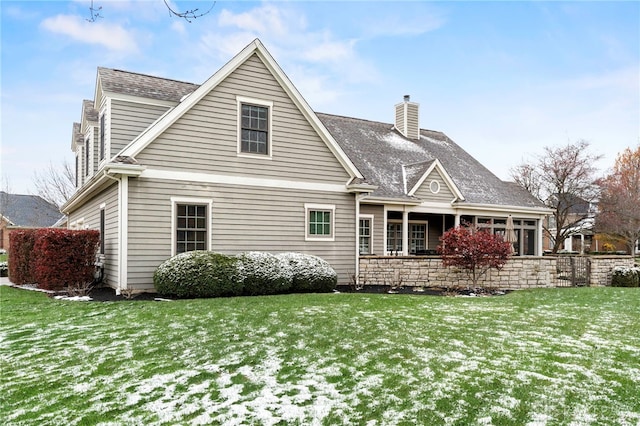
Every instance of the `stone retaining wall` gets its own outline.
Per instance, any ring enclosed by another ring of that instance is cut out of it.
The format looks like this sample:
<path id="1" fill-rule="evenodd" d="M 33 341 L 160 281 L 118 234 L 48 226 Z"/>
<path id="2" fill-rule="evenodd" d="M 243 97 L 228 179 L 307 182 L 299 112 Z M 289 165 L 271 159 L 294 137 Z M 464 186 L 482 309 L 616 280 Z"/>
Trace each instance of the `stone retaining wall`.
<path id="1" fill-rule="evenodd" d="M 368 256 L 360 258 L 360 268 L 359 281 L 360 285 L 393 286 L 413 287 L 417 290 L 428 287 L 469 286 L 471 282 L 466 273 L 460 269 L 442 266 L 441 258 L 436 256 Z M 545 256 L 543 257 L 515 257 L 509 260 L 501 271 L 491 270 L 480 280 L 478 284 L 505 289 L 515 289 L 564 286 L 571 284 L 561 278 L 567 274 L 558 265 L 558 257 Z M 593 256 L 587 258 L 590 263 L 591 274 L 588 286 L 602 286 L 611 284 L 611 271 L 614 266 L 633 266 L 634 262 L 632 256 Z"/>

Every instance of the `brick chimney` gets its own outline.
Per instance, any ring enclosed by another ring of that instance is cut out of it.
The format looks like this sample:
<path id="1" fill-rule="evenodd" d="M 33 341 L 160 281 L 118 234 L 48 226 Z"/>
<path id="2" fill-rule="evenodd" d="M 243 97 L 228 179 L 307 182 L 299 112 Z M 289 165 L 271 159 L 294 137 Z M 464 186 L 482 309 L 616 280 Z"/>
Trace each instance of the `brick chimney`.
<path id="1" fill-rule="evenodd" d="M 410 95 L 405 95 L 403 102 L 395 105 L 395 127 L 401 134 L 410 139 L 419 139 L 419 104 L 410 101 Z"/>

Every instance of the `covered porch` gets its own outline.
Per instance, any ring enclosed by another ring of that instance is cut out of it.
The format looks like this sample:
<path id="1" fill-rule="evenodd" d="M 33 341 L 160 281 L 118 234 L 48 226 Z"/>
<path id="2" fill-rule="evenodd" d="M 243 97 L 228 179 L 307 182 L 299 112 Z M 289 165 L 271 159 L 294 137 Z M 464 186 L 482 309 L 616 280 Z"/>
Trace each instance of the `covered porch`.
<path id="1" fill-rule="evenodd" d="M 415 206 L 387 204 L 383 205 L 363 204 L 360 209 L 359 224 L 359 255 L 364 256 L 372 255 L 387 256 L 436 255 L 441 236 L 449 229 L 466 223 L 477 226 L 495 234 L 505 235 L 508 215 L 512 216 L 517 240 L 514 244 L 514 256 L 541 256 L 543 252 L 542 224 L 545 217 L 538 212 L 529 212 L 516 209 L 497 208 L 492 210 L 486 208 L 476 210 L 468 208 L 448 208 L 446 212 L 439 209 L 429 209 L 423 205 Z"/>

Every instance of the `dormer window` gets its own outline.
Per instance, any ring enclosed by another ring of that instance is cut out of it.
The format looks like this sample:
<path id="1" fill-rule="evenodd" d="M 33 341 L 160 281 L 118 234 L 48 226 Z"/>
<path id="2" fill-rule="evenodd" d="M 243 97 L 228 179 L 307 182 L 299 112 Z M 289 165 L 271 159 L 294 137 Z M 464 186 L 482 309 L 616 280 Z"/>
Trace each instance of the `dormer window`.
<path id="1" fill-rule="evenodd" d="M 272 103 L 260 100 L 237 97 L 239 114 L 238 125 L 239 140 L 238 145 L 238 153 L 243 154 L 264 156 L 270 159 L 271 155 L 271 117 Z"/>

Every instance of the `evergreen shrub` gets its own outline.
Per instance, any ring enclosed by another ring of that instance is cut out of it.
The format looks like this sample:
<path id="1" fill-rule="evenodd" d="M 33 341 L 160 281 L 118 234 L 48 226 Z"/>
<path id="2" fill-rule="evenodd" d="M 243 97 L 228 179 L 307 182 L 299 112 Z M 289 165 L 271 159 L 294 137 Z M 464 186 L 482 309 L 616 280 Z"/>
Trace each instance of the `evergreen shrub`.
<path id="1" fill-rule="evenodd" d="M 287 267 L 291 270 L 292 282 L 291 292 L 330 292 L 336 288 L 337 282 L 337 272 L 331 267 L 329 263 L 319 257 L 307 254 L 289 252 L 276 255 L 289 266 Z"/>
<path id="2" fill-rule="evenodd" d="M 640 287 L 640 267 L 613 267 L 612 284 L 613 287 Z"/>
<path id="3" fill-rule="evenodd" d="M 252 251 L 242 253 L 236 256 L 239 260 L 239 270 L 240 278 L 242 282 L 243 294 L 248 295 L 265 295 L 286 293 L 291 289 L 292 281 L 291 271 L 287 264 L 283 262 L 280 258 L 272 254 L 265 252 Z"/>
<path id="4" fill-rule="evenodd" d="M 165 296 L 173 296 L 181 298 L 193 298 L 231 296 L 236 296 L 242 294 L 242 286 L 238 274 L 238 259 L 232 256 L 206 251 L 191 251 L 174 256 L 161 264 L 156 270 L 153 277 L 154 285 L 158 294 Z"/>

